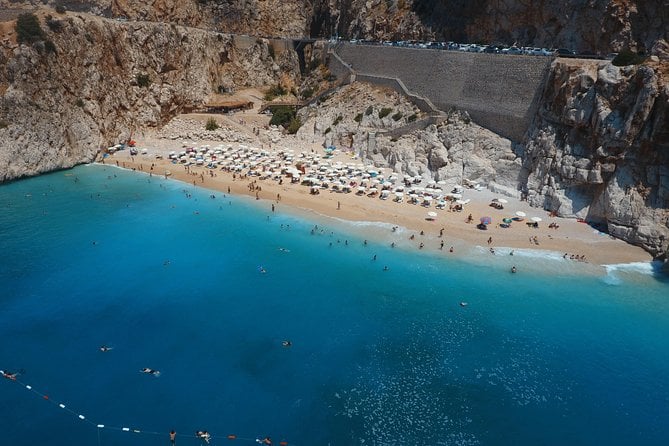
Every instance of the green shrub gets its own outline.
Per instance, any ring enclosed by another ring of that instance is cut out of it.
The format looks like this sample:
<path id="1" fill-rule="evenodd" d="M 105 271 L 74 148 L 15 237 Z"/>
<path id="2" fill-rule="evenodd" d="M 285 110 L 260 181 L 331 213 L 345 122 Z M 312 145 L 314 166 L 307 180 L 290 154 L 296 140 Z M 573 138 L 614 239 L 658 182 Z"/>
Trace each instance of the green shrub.
<path id="1" fill-rule="evenodd" d="M 271 108 L 272 113 L 272 117 L 270 121 L 270 125 L 281 125 L 287 127 L 290 122 L 295 118 L 295 111 L 292 107 L 286 106 L 277 106 Z"/>
<path id="2" fill-rule="evenodd" d="M 337 126 L 342 121 L 343 117 L 340 115 L 336 117 L 332 124 L 332 126 Z"/>
<path id="3" fill-rule="evenodd" d="M 399 111 L 393 115 L 392 118 L 395 121 L 399 121 L 403 116 L 403 114 Z"/>
<path id="4" fill-rule="evenodd" d="M 372 114 L 373 112 L 373 108 L 374 107 L 370 106 L 366 109 L 365 114 L 367 116 L 368 116 Z"/>
<path id="5" fill-rule="evenodd" d="M 408 122 L 412 122 L 416 121 L 417 117 L 417 114 L 413 113 L 415 114 L 410 115 L 407 119 Z"/>
<path id="6" fill-rule="evenodd" d="M 211 117 L 207 120 L 205 127 L 206 130 L 210 131 L 214 131 L 218 129 L 220 127 L 219 126 L 215 118 Z"/>
<path id="7" fill-rule="evenodd" d="M 75 103 L 78 107 L 83 107 L 84 105 L 84 101 L 80 98 L 78 98 Z"/>
<path id="8" fill-rule="evenodd" d="M 47 52 L 50 53 L 55 54 L 57 53 L 57 49 L 54 43 L 50 40 L 46 40 L 44 43 L 44 47 Z"/>
<path id="9" fill-rule="evenodd" d="M 392 109 L 390 108 L 386 108 L 384 107 L 378 112 L 378 116 L 381 120 L 382 119 L 389 115 L 392 111 Z"/>
<path id="10" fill-rule="evenodd" d="M 645 57 L 635 53 L 629 50 L 623 50 L 612 60 L 612 64 L 616 66 L 620 66 L 637 65 L 642 63 L 645 61 Z"/>
<path id="11" fill-rule="evenodd" d="M 362 121 L 363 115 L 362 113 L 358 113 L 354 118 L 354 121 L 358 123 L 360 123 Z"/>
<path id="12" fill-rule="evenodd" d="M 47 25 L 51 31 L 56 32 L 61 32 L 63 28 L 63 24 L 64 23 L 59 20 L 54 19 L 50 16 L 47 16 L 47 22 L 46 20 Z"/>
<path id="13" fill-rule="evenodd" d="M 149 86 L 151 82 L 148 74 L 141 73 L 143 74 L 137 74 L 136 79 L 137 85 L 140 87 L 144 88 Z"/>
<path id="14" fill-rule="evenodd" d="M 24 13 L 19 15 L 16 24 L 17 41 L 20 43 L 33 43 L 39 41 L 44 40 L 46 36 L 40 25 L 39 20 L 35 14 L 29 13 Z"/>
<path id="15" fill-rule="evenodd" d="M 324 134 L 327 134 L 331 132 L 331 128 L 329 127 L 325 129 Z"/>
<path id="16" fill-rule="evenodd" d="M 265 95 L 264 99 L 267 101 L 271 101 L 277 97 L 285 95 L 287 93 L 286 89 L 282 87 L 283 86 L 277 84 L 277 85 L 271 87 Z"/>
<path id="17" fill-rule="evenodd" d="M 66 12 L 66 8 L 64 5 L 60 4 L 55 7 L 55 11 L 60 14 L 65 14 Z"/>
<path id="18" fill-rule="evenodd" d="M 287 133 L 289 134 L 293 134 L 297 133 L 297 132 L 301 126 L 301 122 L 299 118 L 297 117 L 293 117 L 286 128 Z"/>
<path id="19" fill-rule="evenodd" d="M 302 95 L 301 95 L 303 99 L 308 99 L 312 97 L 314 93 L 314 88 L 310 87 L 308 87 L 302 91 Z"/>

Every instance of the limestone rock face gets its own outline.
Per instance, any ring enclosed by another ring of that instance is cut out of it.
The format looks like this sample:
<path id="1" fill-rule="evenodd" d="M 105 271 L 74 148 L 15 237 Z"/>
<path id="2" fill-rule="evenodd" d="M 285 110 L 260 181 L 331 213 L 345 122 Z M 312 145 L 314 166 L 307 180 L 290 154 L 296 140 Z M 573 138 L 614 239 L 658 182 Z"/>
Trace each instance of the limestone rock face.
<path id="1" fill-rule="evenodd" d="M 510 141 L 472 123 L 465 113 L 453 112 L 442 122 L 415 129 L 410 126 L 412 122 L 426 119 L 409 101 L 394 91 L 360 83 L 344 87 L 323 103 L 301 110 L 300 115 L 303 125 L 296 135 L 301 139 L 317 141 L 324 138 L 326 144 L 349 149 L 365 161 L 411 176 L 421 176 L 426 180 L 445 181 L 451 185 L 460 184 L 463 178 L 478 182 L 502 193 L 519 197 L 518 178 L 522 165 L 519 151 Z M 385 117 L 380 119 L 379 112 L 385 108 L 393 110 Z M 397 132 L 407 128 L 407 133 Z"/>
<path id="2" fill-rule="evenodd" d="M 541 102 L 538 116 L 529 134 L 524 161 L 523 179 L 530 203 L 557 212 L 561 215 L 579 217 L 604 227 L 615 236 L 644 247 L 658 257 L 666 253 L 669 246 L 669 82 L 662 77 L 663 68 L 659 65 L 618 67 L 602 62 L 579 64 L 556 62 L 552 68 Z"/>
<path id="3" fill-rule="evenodd" d="M 296 55 L 289 50 L 274 54 L 269 51 L 267 41 L 258 39 L 240 49 L 232 36 L 190 28 L 146 22 L 120 22 L 83 14 L 69 14 L 52 18 L 59 23 L 56 27 L 43 26 L 55 47 L 55 52 L 48 51 L 42 41 L 30 46 L 4 42 L 0 48 L 0 58 L 3 62 L 0 76 L 0 182 L 93 160 L 100 149 L 125 140 L 144 127 L 161 125 L 185 108 L 199 105 L 222 86 L 226 88 L 259 86 L 276 83 L 280 75 L 299 78 L 299 68 Z"/>
<path id="4" fill-rule="evenodd" d="M 392 1 L 370 0 L 211 0 L 118 0 L 0 0 L 0 8 L 64 4 L 70 10 L 138 20 L 160 21 L 227 32 L 269 37 L 332 37 L 383 40 L 434 40 L 499 44 L 555 48 L 564 47 L 578 51 L 605 54 L 627 48 L 648 53 L 659 39 L 669 40 L 669 2 L 665 0 L 576 0 L 550 1 L 492 0 L 400 0 Z"/>

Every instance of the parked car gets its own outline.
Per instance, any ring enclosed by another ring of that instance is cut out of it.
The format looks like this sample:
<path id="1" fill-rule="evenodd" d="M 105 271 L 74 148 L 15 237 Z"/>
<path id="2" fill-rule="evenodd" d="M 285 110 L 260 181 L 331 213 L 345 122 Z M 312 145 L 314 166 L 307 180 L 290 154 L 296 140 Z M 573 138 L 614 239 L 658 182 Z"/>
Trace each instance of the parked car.
<path id="1" fill-rule="evenodd" d="M 575 52 L 571 50 L 564 48 L 559 48 L 555 50 L 554 53 L 557 56 L 561 56 L 565 57 L 574 56 L 575 54 Z"/>

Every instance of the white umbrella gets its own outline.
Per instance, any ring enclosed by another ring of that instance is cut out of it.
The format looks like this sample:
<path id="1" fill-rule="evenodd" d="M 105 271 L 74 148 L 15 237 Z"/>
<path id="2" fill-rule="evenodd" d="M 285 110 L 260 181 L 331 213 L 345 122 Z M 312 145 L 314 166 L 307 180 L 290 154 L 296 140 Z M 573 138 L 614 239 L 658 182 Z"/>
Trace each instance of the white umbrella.
<path id="1" fill-rule="evenodd" d="M 499 201 L 497 202 L 504 204 L 508 203 L 508 200 L 501 198 L 496 200 Z"/>
<path id="2" fill-rule="evenodd" d="M 516 216 L 521 217 L 525 217 L 526 215 L 527 214 L 521 211 L 517 211 L 515 214 Z"/>
<path id="3" fill-rule="evenodd" d="M 396 191 L 395 194 L 398 197 L 403 197 L 404 195 L 404 193 L 400 191 Z"/>
<path id="4" fill-rule="evenodd" d="M 436 218 L 438 214 L 436 212 L 432 212 L 432 211 L 427 213 L 428 217 L 432 218 Z"/>
<path id="5" fill-rule="evenodd" d="M 531 220 L 535 222 L 540 222 L 543 220 L 539 217 L 532 217 Z"/>

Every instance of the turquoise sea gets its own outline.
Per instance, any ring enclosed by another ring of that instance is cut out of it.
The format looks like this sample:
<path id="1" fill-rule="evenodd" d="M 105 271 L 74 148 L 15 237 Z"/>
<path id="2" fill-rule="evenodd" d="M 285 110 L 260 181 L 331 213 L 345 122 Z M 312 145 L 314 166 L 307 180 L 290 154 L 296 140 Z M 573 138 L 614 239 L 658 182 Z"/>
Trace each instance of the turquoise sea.
<path id="1" fill-rule="evenodd" d="M 641 264 L 605 270 L 533 253 L 515 258 L 520 272 L 510 275 L 508 258 L 472 254 L 468 260 L 389 244 L 392 237 L 407 239 L 384 225 L 349 224 L 279 207 L 273 214 L 267 202 L 223 195 L 181 183 L 105 166 L 84 166 L 0 186 L 0 369 L 19 373 L 16 381 L 0 379 L 0 444 L 12 446 L 169 445 L 168 431 L 177 430 L 176 445 L 199 445 L 195 430 L 209 431 L 212 445 L 254 444 L 266 436 L 295 445 L 669 445 L 669 280 Z M 145 367 L 160 370 L 160 377 L 138 372 Z"/>

